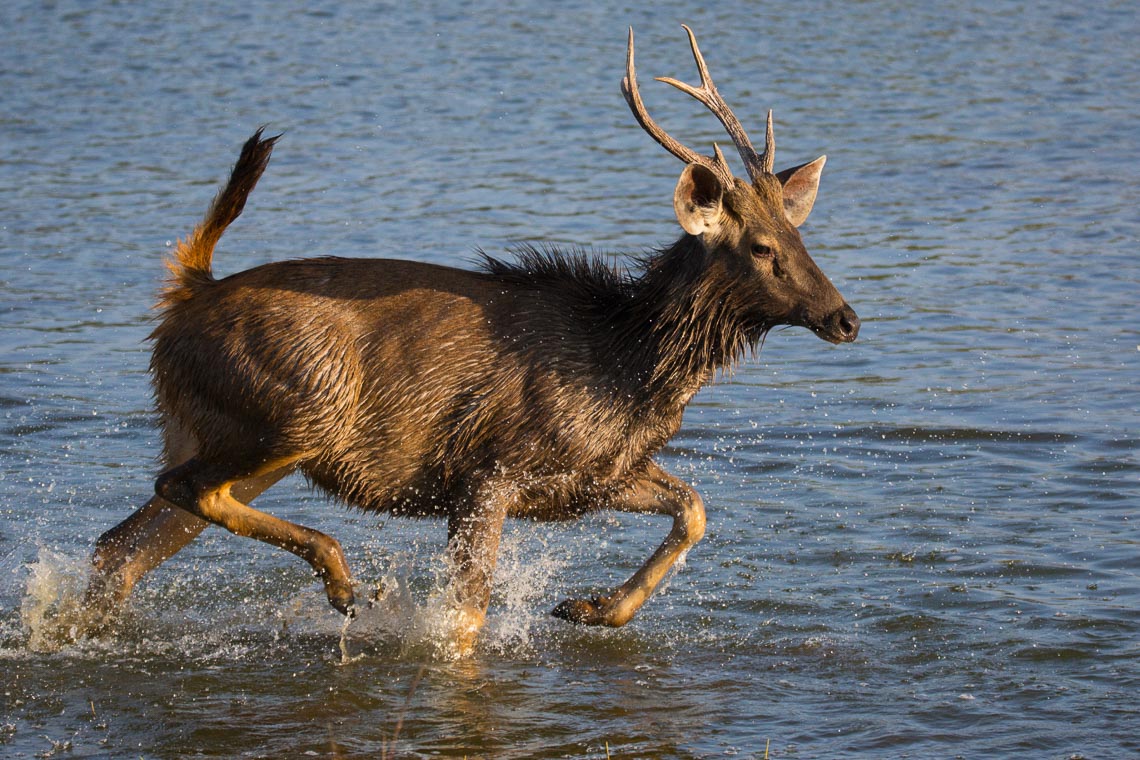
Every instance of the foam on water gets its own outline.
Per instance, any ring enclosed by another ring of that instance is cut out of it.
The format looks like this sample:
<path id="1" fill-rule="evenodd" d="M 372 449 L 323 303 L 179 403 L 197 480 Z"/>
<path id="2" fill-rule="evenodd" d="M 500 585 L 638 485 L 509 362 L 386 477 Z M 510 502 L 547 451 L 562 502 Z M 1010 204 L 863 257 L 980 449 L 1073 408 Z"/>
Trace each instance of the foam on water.
<path id="1" fill-rule="evenodd" d="M 145 593 L 130 602 L 112 618 L 104 618 L 88 608 L 84 601 L 90 566 L 88 556 L 73 556 L 40 545 L 35 559 L 24 566 L 24 591 L 17 609 L 0 623 L 0 656 L 9 657 L 62 654 L 72 657 L 105 657 L 113 653 L 140 656 L 151 656 L 182 652 L 193 658 L 239 657 L 244 653 L 240 644 L 235 644 L 232 630 L 220 635 L 214 619 L 202 626 L 186 625 L 189 621 L 155 608 Z"/>
<path id="2" fill-rule="evenodd" d="M 556 581 L 570 562 L 568 554 L 552 549 L 540 526 L 526 525 L 505 533 L 502 540 L 495 579 L 496 597 L 484 636 L 484 644 L 502 653 L 530 651 L 532 643 L 532 635 L 538 625 L 549 620 L 549 605 L 547 601 L 553 591 L 566 592 L 555 588 Z"/>

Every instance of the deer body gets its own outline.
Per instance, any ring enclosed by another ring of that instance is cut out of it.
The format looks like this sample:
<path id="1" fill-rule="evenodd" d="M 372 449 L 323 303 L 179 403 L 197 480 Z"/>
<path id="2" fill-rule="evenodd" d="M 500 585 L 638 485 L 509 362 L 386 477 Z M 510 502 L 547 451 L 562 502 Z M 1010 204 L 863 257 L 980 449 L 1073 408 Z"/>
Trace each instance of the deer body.
<path id="1" fill-rule="evenodd" d="M 565 266 L 550 258 L 534 254 L 518 266 L 495 263 L 491 272 L 475 272 L 400 260 L 318 258 L 270 264 L 225 278 L 170 306 L 155 334 L 154 363 L 159 407 L 196 435 L 200 457 L 231 459 L 256 450 L 260 461 L 290 460 L 318 485 L 361 509 L 418 517 L 448 517 L 475 482 L 495 472 L 511 478 L 527 493 L 507 514 L 563 520 L 588 510 L 597 491 L 622 480 L 662 446 L 679 427 L 684 400 L 705 377 L 674 378 L 666 398 L 645 397 L 647 358 L 615 354 L 613 332 L 636 306 L 632 284 L 612 272 Z"/>
<path id="2" fill-rule="evenodd" d="M 154 340 L 151 368 L 164 429 L 168 467 L 156 482 L 154 499 L 99 539 L 88 596 L 93 608 L 114 608 L 139 578 L 211 524 L 285 548 L 309 562 L 322 579 L 331 605 L 350 615 L 355 599 L 348 565 L 336 539 L 253 509 L 248 502 L 286 473 L 298 470 L 334 497 L 364 510 L 447 519 L 457 644 L 468 649 L 484 618 L 503 520 L 509 516 L 563 521 L 600 508 L 663 514 L 674 518 L 669 536 L 636 574 L 606 597 L 563 601 L 553 614 L 583 624 L 622 625 L 631 618 L 680 555 L 702 537 L 705 521 L 702 501 L 692 488 L 662 470 L 651 458 L 677 432 L 687 400 L 719 369 L 733 363 L 777 324 L 802 324 L 833 343 L 855 340 L 859 320 L 807 254 L 796 230 L 814 201 L 823 159 L 774 175 L 770 114 L 765 152 L 758 155 L 713 86 L 690 31 L 702 89 L 667 80 L 704 102 L 723 121 L 749 170 L 750 182 L 733 177 L 718 149 L 712 158 L 699 156 L 667 136 L 646 114 L 635 85 L 632 31 L 623 90 L 639 122 L 662 145 L 686 162 L 673 201 L 684 236 L 622 273 L 584 254 L 522 249 L 511 263 L 487 258 L 478 272 L 398 260 L 321 258 L 267 264 L 216 281 L 211 272 L 212 250 L 265 169 L 276 139 L 253 135 L 201 225 L 176 250 Z"/>

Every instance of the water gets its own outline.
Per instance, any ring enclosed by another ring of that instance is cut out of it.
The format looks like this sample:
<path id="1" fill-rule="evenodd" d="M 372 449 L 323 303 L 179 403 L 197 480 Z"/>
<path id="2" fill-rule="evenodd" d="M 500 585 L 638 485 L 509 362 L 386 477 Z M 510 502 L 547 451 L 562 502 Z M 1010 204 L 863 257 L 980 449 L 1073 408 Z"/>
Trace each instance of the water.
<path id="1" fill-rule="evenodd" d="M 940 3 L 654 4 L 652 11 L 596 2 L 588 11 L 530 3 L 347 7 L 332 2 L 250 2 L 167 10 L 163 4 L 7 3 L 2 14 L 0 129 L 0 325 L 0 755 L 15 757 L 367 756 L 434 757 L 761 757 L 983 757 L 1127 757 L 1140 748 L 1140 592 L 1135 509 L 1140 495 L 1138 272 L 1140 21 L 1131 3 Z M 385 588 L 383 602 L 348 629 L 341 654 L 340 623 L 302 562 L 272 549 L 213 530 L 146 580 L 114 636 L 60 647 L 46 622 L 76 598 L 93 541 L 149 494 L 159 440 L 149 411 L 145 335 L 165 247 L 195 224 L 244 139 L 261 123 L 286 134 L 243 219 L 229 232 L 216 258 L 222 274 L 272 260 L 316 254 L 403 256 L 464 266 L 476 245 L 493 252 L 521 239 L 635 252 L 674 239 L 670 194 L 681 166 L 638 130 L 618 93 L 627 24 L 636 26 L 647 106 L 664 126 L 701 150 L 723 137 L 714 119 L 649 76 L 694 77 L 679 21 L 695 27 L 721 90 L 756 135 L 764 108 L 775 108 L 778 167 L 830 155 L 818 204 L 804 231 L 808 247 L 865 320 L 859 343 L 832 348 L 800 329 L 772 334 L 759 357 L 696 398 L 662 463 L 699 487 L 708 505 L 709 535 L 626 629 L 573 628 L 544 614 L 564 597 L 607 589 L 633 571 L 667 530 L 663 520 L 604 515 L 566 526 L 509 525 L 487 631 L 473 657 L 457 661 L 440 650 L 435 631 L 443 526 L 345 513 L 299 483 L 282 483 L 258 504 L 339 537 L 359 579 Z"/>

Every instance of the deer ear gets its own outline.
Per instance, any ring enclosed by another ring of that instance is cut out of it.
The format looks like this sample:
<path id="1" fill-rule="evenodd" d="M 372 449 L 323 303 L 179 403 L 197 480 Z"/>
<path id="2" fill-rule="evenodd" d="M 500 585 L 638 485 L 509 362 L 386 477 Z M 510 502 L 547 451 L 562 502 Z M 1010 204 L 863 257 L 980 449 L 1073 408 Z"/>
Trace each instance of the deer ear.
<path id="1" fill-rule="evenodd" d="M 699 164 L 693 163 L 686 166 L 679 179 L 674 193 L 674 208 L 679 223 L 686 232 L 693 235 L 700 235 L 706 232 L 715 232 L 719 229 L 724 188 L 719 178 L 709 169 Z"/>
<path id="2" fill-rule="evenodd" d="M 827 157 L 822 156 L 812 162 L 781 171 L 776 176 L 783 186 L 784 208 L 786 218 L 794 227 L 798 227 L 806 220 L 812 209 L 816 197 L 821 174 Z"/>

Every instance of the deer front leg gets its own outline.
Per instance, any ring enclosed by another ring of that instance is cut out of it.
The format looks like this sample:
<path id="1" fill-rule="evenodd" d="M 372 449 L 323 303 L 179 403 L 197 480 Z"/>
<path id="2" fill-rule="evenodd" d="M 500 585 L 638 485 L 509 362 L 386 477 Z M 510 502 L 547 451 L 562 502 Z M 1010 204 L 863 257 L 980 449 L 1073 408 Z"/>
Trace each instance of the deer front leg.
<path id="1" fill-rule="evenodd" d="M 618 627 L 627 623 L 648 598 L 680 556 L 701 539 L 705 529 L 705 513 L 701 497 L 689 486 L 651 462 L 649 469 L 643 476 L 617 495 L 610 507 L 625 512 L 664 514 L 672 516 L 673 524 L 668 536 L 647 561 L 634 575 L 611 594 L 589 600 L 571 599 L 562 602 L 551 612 L 555 617 L 582 624 Z"/>
<path id="2" fill-rule="evenodd" d="M 484 622 L 491 595 L 493 578 L 504 521 L 508 510 L 509 496 L 502 490 L 487 485 L 477 493 L 470 511 L 450 516 L 448 520 L 448 550 L 452 573 L 448 593 L 448 602 L 454 615 L 454 644 L 458 654 L 463 655 L 469 653 Z"/>

